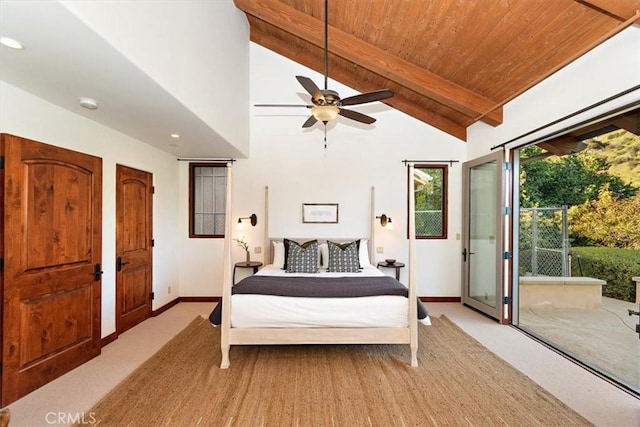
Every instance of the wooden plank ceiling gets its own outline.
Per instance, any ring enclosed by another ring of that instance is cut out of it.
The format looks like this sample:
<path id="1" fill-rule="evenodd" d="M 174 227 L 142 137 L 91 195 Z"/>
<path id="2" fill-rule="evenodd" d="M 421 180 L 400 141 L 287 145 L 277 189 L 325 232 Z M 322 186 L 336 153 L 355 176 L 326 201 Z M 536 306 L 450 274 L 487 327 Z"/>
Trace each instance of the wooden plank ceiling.
<path id="1" fill-rule="evenodd" d="M 478 120 L 497 127 L 502 121 L 504 104 L 628 26 L 640 23 L 640 0 L 329 0 L 328 11 L 329 37 L 328 76 L 362 93 L 386 87 L 394 91 L 395 96 L 383 102 L 462 140 L 466 140 L 466 128 Z M 319 72 L 324 73 L 324 0 L 234 0 L 237 7 L 246 13 L 250 27 L 250 40 Z"/>

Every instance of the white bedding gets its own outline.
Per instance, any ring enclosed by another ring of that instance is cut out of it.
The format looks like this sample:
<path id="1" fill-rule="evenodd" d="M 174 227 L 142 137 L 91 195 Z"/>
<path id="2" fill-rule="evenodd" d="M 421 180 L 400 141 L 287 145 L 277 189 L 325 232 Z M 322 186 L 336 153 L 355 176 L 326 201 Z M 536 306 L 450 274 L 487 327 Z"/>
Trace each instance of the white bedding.
<path id="1" fill-rule="evenodd" d="M 408 298 L 401 296 L 377 296 L 350 298 L 315 298 L 291 297 L 245 294 L 232 295 L 231 304 L 231 326 L 235 328 L 269 328 L 350 327 L 408 327 Z M 272 265 L 267 265 L 257 273 L 258 275 L 290 277 L 295 276 L 310 277 L 342 277 L 347 276 L 370 277 L 381 276 L 385 274 L 371 265 L 364 266 L 360 273 L 331 273 L 323 272 L 315 274 L 295 273 L 288 273 Z M 419 320 L 424 324 L 430 325 L 429 317 Z"/>

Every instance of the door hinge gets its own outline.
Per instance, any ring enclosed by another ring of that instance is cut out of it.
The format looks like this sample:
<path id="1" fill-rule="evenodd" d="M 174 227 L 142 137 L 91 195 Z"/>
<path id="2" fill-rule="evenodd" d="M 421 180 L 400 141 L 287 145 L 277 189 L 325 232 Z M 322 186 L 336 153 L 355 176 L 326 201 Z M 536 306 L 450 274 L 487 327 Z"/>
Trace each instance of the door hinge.
<path id="1" fill-rule="evenodd" d="M 503 299 L 503 304 L 507 305 L 508 304 L 512 304 L 512 297 L 510 296 L 504 296 Z"/>
<path id="2" fill-rule="evenodd" d="M 509 260 L 513 258 L 512 252 L 508 251 L 504 251 L 506 252 L 503 252 L 502 257 L 504 260 Z"/>
<path id="3" fill-rule="evenodd" d="M 151 189 L 151 193 L 154 194 L 155 194 L 155 186 L 152 186 Z"/>
<path id="4" fill-rule="evenodd" d="M 151 247 L 154 247 L 155 245 L 155 239 L 151 239 Z"/>
<path id="5" fill-rule="evenodd" d="M 5 159 L 4 156 L 0 156 L 0 170 L 4 170 Z"/>
<path id="6" fill-rule="evenodd" d="M 504 167 L 503 165 L 504 170 L 508 170 L 506 171 L 512 170 L 512 163 L 510 162 L 503 162 Z"/>
<path id="7" fill-rule="evenodd" d="M 503 206 L 502 211 L 503 215 L 512 215 L 512 208 L 509 206 Z"/>
<path id="8" fill-rule="evenodd" d="M 154 300 L 155 298 L 155 293 L 153 292 L 151 292 L 151 300 Z"/>
<path id="9" fill-rule="evenodd" d="M 2 258 L 0 258 L 0 272 L 3 272 L 4 270 L 4 259 Z"/>

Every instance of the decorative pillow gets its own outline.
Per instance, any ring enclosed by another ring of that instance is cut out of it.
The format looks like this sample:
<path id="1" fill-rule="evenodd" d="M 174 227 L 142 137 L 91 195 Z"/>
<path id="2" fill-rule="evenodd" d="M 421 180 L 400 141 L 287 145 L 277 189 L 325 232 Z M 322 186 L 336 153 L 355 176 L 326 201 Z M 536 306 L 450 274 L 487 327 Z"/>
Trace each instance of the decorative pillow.
<path id="1" fill-rule="evenodd" d="M 292 241 L 289 242 L 286 273 L 318 273 L 318 244 L 316 240 L 312 240 L 301 245 L 296 242 Z"/>
<path id="2" fill-rule="evenodd" d="M 284 243 L 279 241 L 273 241 L 273 251 L 274 249 L 273 258 L 273 265 L 277 266 L 279 268 L 284 268 L 285 261 L 284 250 Z"/>
<path id="3" fill-rule="evenodd" d="M 284 251 L 284 260 L 283 264 L 282 269 L 286 270 L 287 268 L 288 257 L 289 251 L 289 247 L 290 243 L 298 243 L 294 241 L 289 239 L 284 238 L 286 239 L 283 239 Z M 309 243 L 308 241 L 304 244 Z"/>
<path id="4" fill-rule="evenodd" d="M 360 267 L 359 262 L 359 254 L 358 241 L 350 242 L 341 244 L 329 241 L 328 243 L 329 255 L 328 272 L 358 272 Z"/>

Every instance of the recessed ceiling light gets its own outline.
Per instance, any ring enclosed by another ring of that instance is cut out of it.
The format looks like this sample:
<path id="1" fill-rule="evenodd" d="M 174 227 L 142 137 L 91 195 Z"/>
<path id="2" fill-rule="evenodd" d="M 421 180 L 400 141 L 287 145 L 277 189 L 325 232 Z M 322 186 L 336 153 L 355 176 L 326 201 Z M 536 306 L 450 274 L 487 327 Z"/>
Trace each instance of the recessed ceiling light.
<path id="1" fill-rule="evenodd" d="M 85 97 L 81 97 L 78 101 L 79 101 L 79 105 L 87 109 L 92 110 L 96 110 L 98 107 L 98 102 L 94 99 Z"/>
<path id="2" fill-rule="evenodd" d="M 174 133 L 170 135 L 171 137 L 176 139 L 181 137 L 179 136 L 181 135 Z"/>
<path id="3" fill-rule="evenodd" d="M 24 45 L 20 42 L 19 41 L 9 37 L 5 37 L 4 36 L 0 37 L 0 44 L 6 47 L 14 49 L 20 50 L 24 49 Z"/>

